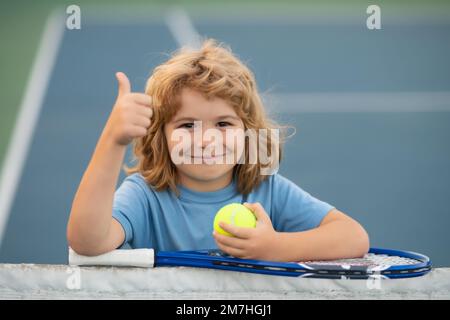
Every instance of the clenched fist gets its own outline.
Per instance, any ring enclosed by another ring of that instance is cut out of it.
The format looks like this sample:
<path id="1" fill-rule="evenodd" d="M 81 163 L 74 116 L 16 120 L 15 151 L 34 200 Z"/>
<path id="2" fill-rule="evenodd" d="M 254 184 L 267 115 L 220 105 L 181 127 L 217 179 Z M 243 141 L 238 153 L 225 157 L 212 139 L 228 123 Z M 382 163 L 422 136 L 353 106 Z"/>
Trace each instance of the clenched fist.
<path id="1" fill-rule="evenodd" d="M 151 119 L 153 112 L 151 105 L 152 101 L 150 96 L 142 93 L 135 93 L 131 92 L 131 88 L 130 81 L 124 73 L 120 72 L 115 74 L 118 81 L 118 95 L 115 104 L 105 127 L 105 130 L 113 140 L 113 142 L 119 145 L 128 145 L 133 139 L 145 136 L 151 124 Z"/>

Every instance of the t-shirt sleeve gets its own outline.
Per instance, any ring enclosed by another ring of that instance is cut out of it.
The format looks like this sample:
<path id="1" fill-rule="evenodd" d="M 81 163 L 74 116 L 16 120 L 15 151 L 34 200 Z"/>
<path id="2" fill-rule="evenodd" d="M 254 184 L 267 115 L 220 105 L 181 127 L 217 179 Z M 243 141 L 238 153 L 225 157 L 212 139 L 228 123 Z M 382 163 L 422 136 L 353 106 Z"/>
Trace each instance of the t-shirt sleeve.
<path id="1" fill-rule="evenodd" d="M 333 206 L 312 196 L 312 195 L 302 189 L 294 183 L 281 175 L 277 174 L 273 180 L 273 202 L 275 214 L 273 216 L 272 222 L 276 230 L 282 232 L 297 232 L 312 229 L 318 227 L 329 211 L 334 208 Z"/>
<path id="2" fill-rule="evenodd" d="M 131 176 L 126 178 L 116 191 L 114 196 L 113 207 L 113 212 L 112 216 L 122 225 L 125 233 L 125 239 L 122 247 L 126 244 L 132 242 L 134 237 L 138 234 L 144 234 L 143 230 L 139 230 L 145 225 L 145 218 L 148 213 L 149 207 L 145 191 L 142 185 Z"/>

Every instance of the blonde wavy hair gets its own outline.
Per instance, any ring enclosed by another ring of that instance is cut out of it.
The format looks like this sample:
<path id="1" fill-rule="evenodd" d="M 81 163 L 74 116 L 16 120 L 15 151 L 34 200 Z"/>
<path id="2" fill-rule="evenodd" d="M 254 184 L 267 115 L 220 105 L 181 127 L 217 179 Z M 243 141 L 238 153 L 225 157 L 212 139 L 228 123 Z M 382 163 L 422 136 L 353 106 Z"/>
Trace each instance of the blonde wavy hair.
<path id="1" fill-rule="evenodd" d="M 123 166 L 126 174 L 140 173 L 149 185 L 159 191 L 169 188 L 179 195 L 176 185 L 178 181 L 176 167 L 171 160 L 170 154 L 164 132 L 164 126 L 176 113 L 180 107 L 180 93 L 183 88 L 187 88 L 200 92 L 206 99 L 217 98 L 223 99 L 233 107 L 236 113 L 243 121 L 244 129 L 280 129 L 281 127 L 267 117 L 264 108 L 262 101 L 258 92 L 254 75 L 232 52 L 230 48 L 211 39 L 204 41 L 200 49 L 195 50 L 183 48 L 173 53 L 169 60 L 155 68 L 146 85 L 145 93 L 152 97 L 153 111 L 152 121 L 146 136 L 136 139 L 133 143 L 133 161 L 137 163 L 133 167 Z M 233 169 L 233 175 L 236 180 L 238 191 L 243 194 L 248 194 L 269 176 L 261 174 L 261 169 L 271 164 L 262 164 L 259 159 L 253 164 L 249 163 L 249 148 L 247 140 L 245 146 L 245 158 L 242 164 L 237 163 Z M 276 147 L 278 151 L 277 162 L 281 161 L 282 147 L 280 142 Z M 268 151 L 272 150 L 272 139 L 268 134 Z"/>

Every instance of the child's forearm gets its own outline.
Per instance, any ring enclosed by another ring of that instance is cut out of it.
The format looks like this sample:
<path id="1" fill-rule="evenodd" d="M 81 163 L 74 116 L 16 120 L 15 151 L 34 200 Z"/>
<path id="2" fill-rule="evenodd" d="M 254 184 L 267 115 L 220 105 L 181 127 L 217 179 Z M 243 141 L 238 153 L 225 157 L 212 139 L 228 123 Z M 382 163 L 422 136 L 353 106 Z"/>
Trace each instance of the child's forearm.
<path id="1" fill-rule="evenodd" d="M 74 199 L 70 216 L 67 232 L 69 244 L 76 250 L 75 246 L 81 251 L 88 252 L 98 246 L 107 238 L 110 228 L 112 220 L 112 207 L 114 194 L 123 161 L 126 151 L 126 146 L 115 143 L 105 129 L 98 142 L 91 160 L 84 174 Z"/>
<path id="2" fill-rule="evenodd" d="M 67 230 L 67 236 L 69 244 L 77 252 L 90 255 L 99 254 L 116 248 L 124 241 L 124 230 L 112 217 L 112 209 L 115 190 L 126 150 L 127 145 L 134 139 L 145 136 L 150 125 L 153 112 L 151 108 L 151 98 L 145 94 L 131 92 L 131 85 L 126 75 L 120 72 L 116 74 L 119 84 L 119 90 L 116 102 L 96 147 L 94 154 L 84 175 L 74 199 Z"/>
<path id="3" fill-rule="evenodd" d="M 278 250 L 278 255 L 277 260 L 286 261 L 330 260 L 336 259 L 361 257 L 369 250 L 369 239 L 366 232 L 357 222 L 351 221 L 335 221 L 317 228 L 302 232 L 282 232 L 277 235 L 278 239 L 277 244 Z"/>

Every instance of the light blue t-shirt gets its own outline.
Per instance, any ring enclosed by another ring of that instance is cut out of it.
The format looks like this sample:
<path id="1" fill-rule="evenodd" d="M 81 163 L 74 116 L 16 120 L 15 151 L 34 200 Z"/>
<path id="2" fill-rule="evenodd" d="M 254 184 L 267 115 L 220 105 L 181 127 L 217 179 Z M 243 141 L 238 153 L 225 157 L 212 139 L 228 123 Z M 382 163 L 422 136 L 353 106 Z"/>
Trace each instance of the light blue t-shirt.
<path id="1" fill-rule="evenodd" d="M 196 192 L 178 184 L 180 194 L 179 198 L 169 189 L 159 192 L 147 185 L 141 174 L 135 173 L 125 178 L 115 194 L 113 208 L 113 217 L 120 222 L 125 232 L 125 239 L 124 244 L 128 244 L 133 248 L 152 248 L 158 251 L 165 250 L 185 250 L 218 249 L 212 235 L 214 218 L 217 211 L 224 205 L 235 202 L 260 202 L 269 216 L 276 231 L 285 232 L 298 232 L 318 227 L 322 220 L 333 207 L 328 203 L 318 200 L 286 178 L 278 174 L 270 176 L 249 194 L 245 197 L 237 191 L 235 179 L 226 187 L 220 190 L 212 192 Z"/>

